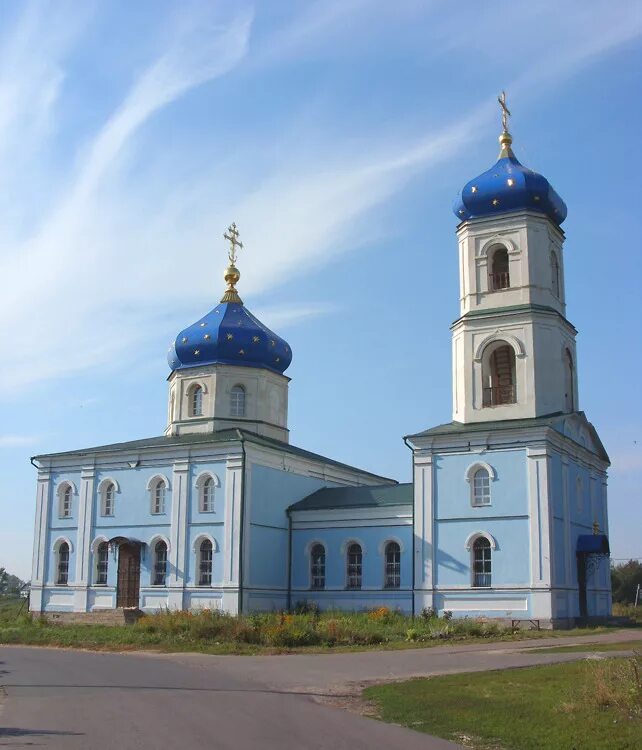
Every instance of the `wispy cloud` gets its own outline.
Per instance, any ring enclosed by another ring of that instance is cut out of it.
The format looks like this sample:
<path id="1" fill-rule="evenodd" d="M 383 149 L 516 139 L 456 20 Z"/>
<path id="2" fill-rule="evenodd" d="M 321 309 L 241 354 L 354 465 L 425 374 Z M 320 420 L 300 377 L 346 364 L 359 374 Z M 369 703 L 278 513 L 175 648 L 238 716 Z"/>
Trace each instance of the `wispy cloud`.
<path id="1" fill-rule="evenodd" d="M 337 34 L 368 27 L 369 2 L 354 2 L 313 4 L 282 28 L 272 29 L 251 45 L 252 16 L 246 11 L 224 20 L 217 13 L 181 14 L 162 52 L 138 77 L 92 138 L 78 140 L 69 172 L 58 178 L 55 203 L 49 194 L 28 233 L 21 217 L 0 231 L 0 276 L 10 280 L 0 297 L 0 336 L 12 342 L 12 367 L 2 369 L 0 385 L 14 387 L 124 360 L 127 353 L 156 342 L 159 321 L 166 321 L 168 299 L 176 316 L 210 302 L 221 270 L 214 260 L 213 240 L 233 216 L 241 225 L 253 261 L 243 266 L 242 292 L 246 299 L 284 282 L 278 270 L 287 259 L 294 273 L 305 274 L 358 246 L 359 227 L 373 231 L 373 210 L 399 192 L 421 171 L 429 171 L 453 156 L 494 114 L 494 102 L 484 96 L 427 131 L 400 134 L 393 123 L 373 123 L 366 132 L 325 133 L 322 122 L 277 135 L 263 136 L 260 126 L 235 138 L 234 105 L 211 124 L 213 142 L 220 138 L 233 147 L 218 150 L 219 162 L 198 164 L 198 172 L 182 170 L 179 155 L 186 146 L 179 138 L 165 144 L 143 174 L 130 170 L 155 116 L 204 83 L 203 96 L 216 93 L 238 69 L 250 78 L 276 62 L 293 59 L 309 46 L 330 50 Z M 0 142 L 16 144 L 23 128 L 30 132 L 30 149 L 46 150 L 48 133 L 55 125 L 56 103 L 66 80 L 65 57 L 83 25 L 77 22 L 52 34 L 44 34 L 52 15 L 31 6 L 0 55 L 20 77 L 0 72 Z M 511 88 L 523 97 L 535 95 L 640 34 L 641 25 L 627 9 L 615 15 L 603 5 L 592 15 L 578 6 L 580 32 L 564 38 L 544 26 L 541 13 L 530 12 L 539 31 L 537 65 L 516 66 Z M 266 314 L 266 323 L 275 327 L 333 310 L 322 299 L 298 305 L 293 302 Z M 31 172 L 15 205 L 28 204 L 29 188 L 40 176 Z M 467 26 L 450 43 L 467 47 Z M 15 176 L 5 168 L 0 174 L 0 185 Z M 411 13 L 420 13 L 423 3 L 410 3 Z M 266 137 L 273 138 L 256 158 L 257 150 Z M 431 21 L 440 18 L 431 4 Z M 288 158 L 267 157 L 280 151 Z"/>
<path id="2" fill-rule="evenodd" d="M 20 447 L 30 445 L 38 442 L 39 438 L 37 436 L 27 435 L 7 434 L 5 435 L 0 435 L 0 447 Z"/>

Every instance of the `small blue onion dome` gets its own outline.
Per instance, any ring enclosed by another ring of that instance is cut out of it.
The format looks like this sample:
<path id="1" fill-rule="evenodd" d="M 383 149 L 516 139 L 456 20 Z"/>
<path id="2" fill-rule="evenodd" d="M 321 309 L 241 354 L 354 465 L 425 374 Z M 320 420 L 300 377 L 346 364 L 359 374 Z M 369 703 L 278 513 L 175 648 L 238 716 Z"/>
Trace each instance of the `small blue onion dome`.
<path id="1" fill-rule="evenodd" d="M 288 343 L 274 333 L 246 309 L 235 287 L 241 275 L 233 263 L 236 259 L 235 246 L 243 247 L 239 242 L 231 244 L 230 263 L 225 272 L 227 287 L 220 304 L 195 323 L 179 333 L 168 352 L 168 360 L 171 371 L 204 365 L 219 364 L 264 368 L 282 374 L 291 363 L 292 353 Z M 238 232 L 234 223 L 229 230 L 237 239 Z"/>
<path id="2" fill-rule="evenodd" d="M 501 149 L 498 160 L 493 167 L 467 183 L 458 196 L 453 206 L 454 213 L 460 221 L 522 210 L 530 210 L 542 213 L 558 225 L 564 221 L 567 215 L 567 206 L 550 184 L 546 178 L 524 166 L 517 160 L 511 148 L 512 138 L 505 129 L 499 139 Z"/>

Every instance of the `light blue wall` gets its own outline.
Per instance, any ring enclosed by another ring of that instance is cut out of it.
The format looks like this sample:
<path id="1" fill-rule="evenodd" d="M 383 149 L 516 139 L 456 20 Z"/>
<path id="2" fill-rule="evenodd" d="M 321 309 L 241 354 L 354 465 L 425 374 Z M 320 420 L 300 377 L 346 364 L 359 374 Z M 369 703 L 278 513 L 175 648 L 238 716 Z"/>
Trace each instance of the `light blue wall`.
<path id="1" fill-rule="evenodd" d="M 246 553 L 249 557 L 249 571 L 246 583 L 247 587 L 271 587 L 279 589 L 286 589 L 288 585 L 288 518 L 286 512 L 288 507 L 322 487 L 335 485 L 316 478 L 312 478 L 286 471 L 263 466 L 253 462 L 248 470 L 251 472 L 249 506 L 249 539 L 245 541 L 249 548 Z"/>
<path id="2" fill-rule="evenodd" d="M 530 541 L 528 518 L 528 492 L 526 454 L 524 449 L 504 451 L 487 451 L 483 453 L 451 454 L 436 455 L 433 464 L 435 473 L 434 496 L 435 529 L 434 536 L 436 568 L 433 580 L 435 586 L 470 586 L 472 581 L 471 564 L 471 552 L 465 548 L 466 541 L 471 534 L 485 531 L 497 541 L 497 549 L 492 552 L 492 584 L 527 585 L 530 581 Z M 491 483 L 491 505 L 475 508 L 471 502 L 471 486 L 466 477 L 467 468 L 478 462 L 488 464 L 495 470 L 496 478 Z"/>
<path id="3" fill-rule="evenodd" d="M 293 550 L 292 589 L 310 589 L 310 569 L 309 548 L 313 542 L 321 542 L 326 548 L 326 590 L 344 590 L 346 586 L 346 552 L 341 547 L 350 541 L 357 541 L 362 544 L 363 556 L 363 574 L 362 585 L 363 589 L 383 589 L 384 566 L 383 545 L 387 540 L 398 540 L 401 544 L 401 589 L 412 588 L 412 527 L 408 525 L 398 526 L 392 520 L 389 526 L 362 526 L 356 525 L 346 528 L 293 529 Z M 310 591 L 311 599 L 317 592 Z"/>

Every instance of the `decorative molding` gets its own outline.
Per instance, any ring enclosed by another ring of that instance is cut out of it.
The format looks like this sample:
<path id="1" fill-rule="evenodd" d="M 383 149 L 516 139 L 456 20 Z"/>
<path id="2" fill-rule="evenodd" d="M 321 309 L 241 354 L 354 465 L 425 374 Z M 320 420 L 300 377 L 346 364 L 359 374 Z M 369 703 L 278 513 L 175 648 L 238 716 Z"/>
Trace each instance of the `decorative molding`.
<path id="1" fill-rule="evenodd" d="M 465 478 L 468 483 L 472 484 L 475 473 L 482 468 L 487 471 L 491 481 L 496 481 L 497 477 L 495 469 L 489 464 L 482 461 L 476 461 L 467 467 L 465 474 Z"/>
<path id="2" fill-rule="evenodd" d="M 465 550 L 470 551 L 474 542 L 479 538 L 484 538 L 488 540 L 490 544 L 493 551 L 497 549 L 497 544 L 496 540 L 489 532 L 485 531 L 477 531 L 470 534 L 467 538 L 465 542 Z"/>
<path id="3" fill-rule="evenodd" d="M 492 343 L 499 341 L 503 341 L 511 345 L 515 352 L 516 358 L 526 358 L 526 351 L 524 345 L 519 339 L 498 329 L 482 340 L 475 352 L 474 357 L 474 361 L 478 363 L 482 361 L 485 349 Z"/>
<path id="4" fill-rule="evenodd" d="M 152 476 L 148 481 L 146 485 L 146 490 L 151 491 L 157 480 L 161 480 L 164 482 L 166 490 L 171 490 L 169 479 L 164 475 L 159 473 Z"/>

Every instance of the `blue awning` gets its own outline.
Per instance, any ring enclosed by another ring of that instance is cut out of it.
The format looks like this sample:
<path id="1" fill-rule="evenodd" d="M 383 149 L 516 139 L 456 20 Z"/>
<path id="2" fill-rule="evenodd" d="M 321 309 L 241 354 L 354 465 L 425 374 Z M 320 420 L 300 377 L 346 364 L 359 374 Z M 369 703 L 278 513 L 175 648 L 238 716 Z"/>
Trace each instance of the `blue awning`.
<path id="1" fill-rule="evenodd" d="M 580 535 L 577 540 L 577 553 L 610 554 L 610 549 L 608 539 L 606 535 L 602 534 L 588 534 L 586 535 Z"/>

